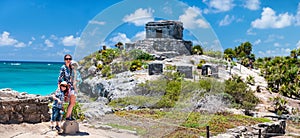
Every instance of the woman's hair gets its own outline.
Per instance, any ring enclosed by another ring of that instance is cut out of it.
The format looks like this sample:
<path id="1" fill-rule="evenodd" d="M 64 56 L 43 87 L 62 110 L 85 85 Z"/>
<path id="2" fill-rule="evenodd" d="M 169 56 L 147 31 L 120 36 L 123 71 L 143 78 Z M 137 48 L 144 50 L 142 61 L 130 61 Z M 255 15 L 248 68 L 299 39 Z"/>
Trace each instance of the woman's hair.
<path id="1" fill-rule="evenodd" d="M 64 59 L 68 56 L 72 57 L 71 58 L 73 57 L 69 54 L 67 54 L 64 56 Z"/>
<path id="2" fill-rule="evenodd" d="M 64 60 L 67 56 L 70 56 L 71 59 L 73 57 L 69 54 L 67 54 L 64 56 Z M 72 74 L 72 66 L 73 65 L 69 64 L 70 71 Z"/>

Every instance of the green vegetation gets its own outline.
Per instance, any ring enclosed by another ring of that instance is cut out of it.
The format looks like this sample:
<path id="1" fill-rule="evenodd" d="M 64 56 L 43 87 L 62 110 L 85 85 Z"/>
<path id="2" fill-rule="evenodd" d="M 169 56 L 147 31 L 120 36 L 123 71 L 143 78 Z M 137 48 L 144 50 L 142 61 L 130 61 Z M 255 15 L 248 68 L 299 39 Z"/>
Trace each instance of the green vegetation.
<path id="1" fill-rule="evenodd" d="M 243 82 L 240 76 L 233 76 L 233 79 L 226 80 L 225 83 L 225 93 L 227 93 L 232 96 L 232 97 L 234 101 L 233 103 L 239 108 L 243 108 L 248 110 L 252 109 L 258 104 L 259 100 L 256 96 L 255 98 L 254 92 L 249 89 L 248 85 Z"/>
<path id="2" fill-rule="evenodd" d="M 205 55 L 216 58 L 222 58 L 223 53 L 220 51 L 210 50 L 206 50 L 208 51 L 204 51 L 203 54 L 204 55 Z"/>
<path id="3" fill-rule="evenodd" d="M 202 65 L 206 63 L 206 62 L 203 58 L 202 61 L 201 59 L 197 65 L 197 69 L 202 69 Z"/>
<path id="4" fill-rule="evenodd" d="M 150 106 L 155 104 L 159 99 L 154 97 L 140 96 L 133 96 L 129 97 L 121 98 L 113 100 L 109 103 L 109 106 L 111 106 L 115 108 L 120 108 L 125 107 L 129 105 L 133 105 L 141 107 L 145 107 Z"/>
<path id="5" fill-rule="evenodd" d="M 215 135 L 226 132 L 227 129 L 233 128 L 238 126 L 251 125 L 258 124 L 256 123 L 270 122 L 270 119 L 260 118 L 255 118 L 247 116 L 241 115 L 237 115 L 226 113 L 221 113 L 213 115 L 209 114 L 202 113 L 196 112 L 189 113 L 181 112 L 180 113 L 176 112 L 162 111 L 155 109 L 142 109 L 144 110 L 126 111 L 119 111 L 114 113 L 117 115 L 123 117 L 127 117 L 130 119 L 133 115 L 133 117 L 138 116 L 143 118 L 147 118 L 152 119 L 158 121 L 163 120 L 163 118 L 167 117 L 169 122 L 176 122 L 181 123 L 177 120 L 182 120 L 181 124 L 179 124 L 176 130 L 172 133 L 165 137 L 197 137 L 206 135 L 206 126 L 210 126 L 210 134 Z"/>
<path id="6" fill-rule="evenodd" d="M 197 46 L 193 46 L 192 50 L 192 54 L 197 55 L 202 55 L 203 53 L 203 48 L 199 45 L 195 45 Z"/>
<path id="7" fill-rule="evenodd" d="M 268 87 L 270 91 L 274 92 L 278 92 L 284 96 L 290 97 L 293 98 L 300 98 L 300 60 L 298 57 L 300 54 L 300 49 L 296 49 L 298 50 L 292 50 L 290 56 L 283 57 L 265 58 L 259 58 L 255 63 L 256 66 L 260 68 L 262 77 L 265 77 L 268 83 Z"/>
<path id="8" fill-rule="evenodd" d="M 271 98 L 270 97 L 270 102 L 271 100 L 273 104 L 272 104 L 274 108 L 275 113 L 279 115 L 286 114 L 288 113 L 286 104 L 288 103 L 285 99 L 278 96 L 277 97 Z"/>
<path id="9" fill-rule="evenodd" d="M 243 42 L 245 43 L 241 43 L 241 45 L 237 47 L 233 48 L 235 49 L 228 48 L 224 50 L 224 59 L 228 60 L 229 61 L 233 61 L 233 59 L 239 60 L 237 61 L 243 65 L 243 66 L 252 68 L 253 67 L 253 63 L 255 60 L 255 55 L 251 53 L 252 51 L 252 44 L 249 42 Z"/>
<path id="10" fill-rule="evenodd" d="M 85 119 L 84 113 L 81 108 L 81 105 L 80 104 L 76 102 L 74 107 L 73 108 L 72 113 L 72 117 L 76 119 L 77 121 L 78 119 L 82 121 Z M 66 116 L 68 105 L 68 103 L 64 103 L 63 107 L 64 105 L 64 111 L 63 118 L 67 117 Z"/>
<path id="11" fill-rule="evenodd" d="M 114 128 L 121 129 L 122 129 L 134 131 L 136 131 L 138 135 L 144 135 L 146 132 L 147 131 L 143 128 L 135 126 L 126 126 L 118 124 L 114 124 L 110 123 L 109 124 L 105 124 Z"/>

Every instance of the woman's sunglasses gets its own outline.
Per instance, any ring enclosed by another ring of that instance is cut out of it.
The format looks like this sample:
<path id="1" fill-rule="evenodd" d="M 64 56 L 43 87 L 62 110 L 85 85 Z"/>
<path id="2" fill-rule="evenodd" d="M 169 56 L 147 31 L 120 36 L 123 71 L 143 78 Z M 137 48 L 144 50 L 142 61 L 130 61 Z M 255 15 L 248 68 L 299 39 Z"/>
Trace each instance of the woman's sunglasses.
<path id="1" fill-rule="evenodd" d="M 61 85 L 59 86 L 66 87 L 67 87 L 67 85 Z"/>
<path id="2" fill-rule="evenodd" d="M 65 60 L 72 60 L 72 58 L 65 58 Z"/>

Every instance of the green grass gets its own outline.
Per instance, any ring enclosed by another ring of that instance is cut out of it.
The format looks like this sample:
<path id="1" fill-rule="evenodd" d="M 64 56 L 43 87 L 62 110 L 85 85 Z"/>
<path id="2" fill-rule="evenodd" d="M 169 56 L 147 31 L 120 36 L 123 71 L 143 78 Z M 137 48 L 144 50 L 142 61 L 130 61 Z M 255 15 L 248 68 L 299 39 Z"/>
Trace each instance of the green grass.
<path id="1" fill-rule="evenodd" d="M 158 122 L 163 122 L 163 120 L 168 120 L 171 125 L 173 121 L 174 122 L 183 121 L 178 126 L 177 130 L 167 136 L 168 137 L 197 137 L 206 135 L 206 126 L 210 126 L 210 134 L 215 135 L 226 132 L 227 128 L 228 129 L 234 128 L 238 126 L 249 126 L 265 122 L 270 122 L 270 120 L 265 118 L 254 118 L 249 116 L 241 115 L 237 115 L 228 113 L 210 114 L 195 112 L 188 113 L 186 112 L 181 112 L 163 111 L 156 109 L 142 109 L 144 110 L 127 111 L 123 111 L 115 112 L 116 115 L 129 118 L 133 116 L 143 118 L 147 118 L 156 120 Z"/>
<path id="2" fill-rule="evenodd" d="M 144 135 L 146 132 L 147 131 L 143 128 L 135 126 L 136 127 L 129 126 L 125 126 L 117 124 L 109 123 L 108 124 L 104 124 L 110 126 L 114 128 L 128 130 L 132 131 L 136 131 L 138 135 Z"/>
<path id="3" fill-rule="evenodd" d="M 141 107 L 150 106 L 148 105 L 153 105 L 160 99 L 158 98 L 153 97 L 139 96 L 132 96 L 130 97 L 126 97 L 113 100 L 109 103 L 109 106 L 111 106 L 115 108 L 121 108 L 125 107 L 129 105 L 133 105 Z"/>

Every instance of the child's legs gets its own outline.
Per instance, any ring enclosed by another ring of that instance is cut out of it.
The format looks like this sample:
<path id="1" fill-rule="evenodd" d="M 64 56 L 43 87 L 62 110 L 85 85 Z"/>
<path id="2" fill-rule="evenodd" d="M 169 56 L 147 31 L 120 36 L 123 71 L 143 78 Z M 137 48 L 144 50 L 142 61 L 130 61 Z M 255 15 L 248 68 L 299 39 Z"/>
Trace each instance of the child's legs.
<path id="1" fill-rule="evenodd" d="M 54 121 L 55 121 L 57 125 L 60 120 L 61 122 L 61 115 L 60 111 L 61 109 L 54 107 L 53 106 L 52 113 L 52 119 L 51 117 L 52 121 L 51 119 L 52 125 Z"/>

